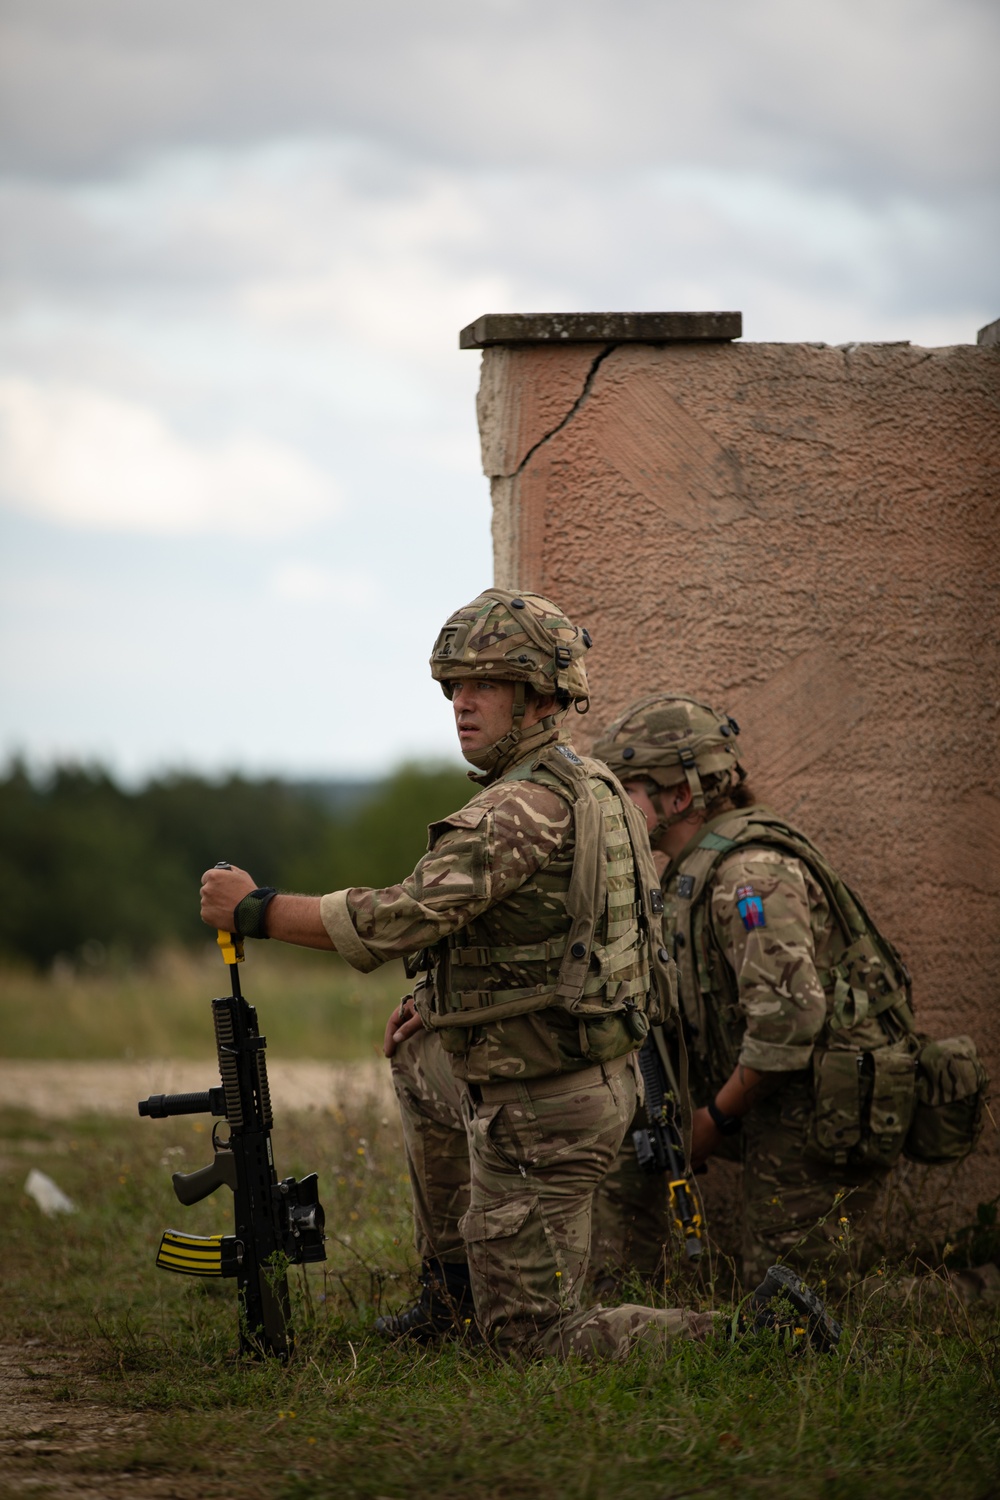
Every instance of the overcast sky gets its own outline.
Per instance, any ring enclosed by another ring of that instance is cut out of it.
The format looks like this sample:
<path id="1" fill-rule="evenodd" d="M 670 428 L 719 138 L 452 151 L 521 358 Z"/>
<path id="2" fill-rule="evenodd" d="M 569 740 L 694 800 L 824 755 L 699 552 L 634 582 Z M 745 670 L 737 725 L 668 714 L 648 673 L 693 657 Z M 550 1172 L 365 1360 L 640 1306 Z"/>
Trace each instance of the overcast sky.
<path id="1" fill-rule="evenodd" d="M 997 62 L 1000 7 L 992 0 L 364 0 L 0 0 L 0 632 L 0 754 L 101 761 L 133 779 L 172 766 L 320 776 L 377 774 L 406 757 L 454 756 L 449 711 L 425 666 L 440 620 L 491 581 L 488 486 L 480 471 L 474 405 L 479 355 L 457 351 L 457 330 L 485 311 L 741 309 L 748 340 L 968 342 L 1000 312 Z"/>

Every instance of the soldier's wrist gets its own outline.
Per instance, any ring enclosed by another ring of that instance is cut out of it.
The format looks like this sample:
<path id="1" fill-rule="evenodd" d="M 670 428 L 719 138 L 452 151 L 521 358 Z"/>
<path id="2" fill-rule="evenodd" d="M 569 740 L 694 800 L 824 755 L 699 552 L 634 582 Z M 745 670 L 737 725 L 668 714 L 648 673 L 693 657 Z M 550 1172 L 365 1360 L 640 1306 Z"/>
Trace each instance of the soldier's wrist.
<path id="1" fill-rule="evenodd" d="M 710 1100 L 706 1106 L 709 1114 L 717 1130 L 724 1136 L 729 1136 L 739 1130 L 741 1122 L 740 1117 L 724 1114 L 717 1104 L 715 1100 Z"/>
<path id="2" fill-rule="evenodd" d="M 239 936 L 266 940 L 268 936 L 266 929 L 266 914 L 268 906 L 277 894 L 276 888 L 258 887 L 244 896 L 234 909 L 233 918 L 235 931 Z"/>

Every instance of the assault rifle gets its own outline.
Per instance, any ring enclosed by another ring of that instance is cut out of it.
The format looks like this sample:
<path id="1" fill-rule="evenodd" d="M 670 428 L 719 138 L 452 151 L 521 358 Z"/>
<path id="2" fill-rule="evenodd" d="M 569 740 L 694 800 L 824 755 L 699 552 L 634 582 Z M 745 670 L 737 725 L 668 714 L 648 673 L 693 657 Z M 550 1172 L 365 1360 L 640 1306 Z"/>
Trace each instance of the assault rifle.
<path id="1" fill-rule="evenodd" d="M 237 965 L 244 960 L 242 940 L 220 930 L 217 940 L 232 979 L 232 994 L 211 1001 L 221 1084 L 202 1093 L 154 1095 L 137 1103 L 140 1116 L 157 1118 L 202 1112 L 226 1119 L 229 1136 L 219 1140 L 217 1123 L 212 1130 L 214 1161 L 189 1174 L 173 1173 L 174 1192 L 186 1207 L 198 1202 L 225 1184 L 234 1194 L 235 1234 L 203 1237 L 165 1229 L 155 1261 L 160 1268 L 188 1275 L 236 1278 L 238 1295 L 240 1352 L 257 1358 L 269 1354 L 285 1360 L 294 1346 L 286 1265 L 325 1260 L 324 1211 L 319 1202 L 317 1175 L 277 1180 L 270 1137 L 273 1121 L 265 1057 L 266 1038 L 259 1034 L 255 1008 L 242 997 Z"/>
<path id="2" fill-rule="evenodd" d="M 653 1026 L 639 1052 L 639 1063 L 645 1086 L 645 1109 L 649 1125 L 632 1133 L 639 1167 L 647 1173 L 667 1173 L 670 1205 L 689 1260 L 698 1260 L 702 1253 L 702 1221 L 695 1196 L 691 1189 L 685 1169 L 683 1140 L 680 1125 L 680 1092 L 662 1028 Z"/>

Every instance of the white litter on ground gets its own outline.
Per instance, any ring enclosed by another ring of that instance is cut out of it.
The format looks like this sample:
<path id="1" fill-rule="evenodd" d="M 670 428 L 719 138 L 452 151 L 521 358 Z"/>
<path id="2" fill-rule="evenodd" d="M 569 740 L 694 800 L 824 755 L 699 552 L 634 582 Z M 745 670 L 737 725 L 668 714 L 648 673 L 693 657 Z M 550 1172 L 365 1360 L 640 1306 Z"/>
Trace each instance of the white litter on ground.
<path id="1" fill-rule="evenodd" d="M 60 1213 L 76 1213 L 76 1205 L 48 1175 L 34 1168 L 29 1173 L 25 1183 L 25 1191 L 36 1203 L 43 1213 L 50 1217 Z"/>

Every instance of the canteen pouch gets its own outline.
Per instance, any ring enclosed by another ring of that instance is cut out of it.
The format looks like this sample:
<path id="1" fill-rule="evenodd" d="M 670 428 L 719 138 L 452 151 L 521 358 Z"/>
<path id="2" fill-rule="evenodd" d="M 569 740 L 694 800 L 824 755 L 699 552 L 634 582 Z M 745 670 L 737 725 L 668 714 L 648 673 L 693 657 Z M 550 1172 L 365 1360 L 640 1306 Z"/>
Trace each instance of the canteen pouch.
<path id="1" fill-rule="evenodd" d="M 890 1166 L 899 1158 L 913 1114 L 915 1101 L 915 1071 L 912 1047 L 905 1041 L 864 1052 L 818 1049 L 813 1054 L 814 1113 L 811 1154 L 832 1165 Z"/>
<path id="2" fill-rule="evenodd" d="M 977 1055 L 975 1045 L 967 1035 L 936 1041 L 923 1039 L 916 1060 L 916 1104 L 904 1147 L 907 1158 L 923 1164 L 947 1164 L 959 1162 L 971 1152 L 982 1131 L 988 1075 Z"/>

